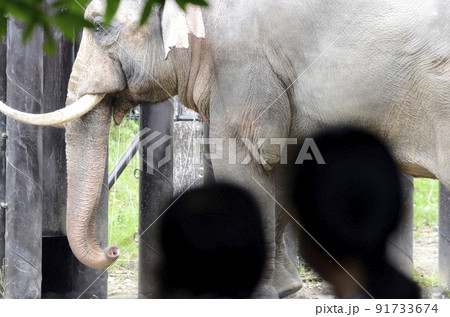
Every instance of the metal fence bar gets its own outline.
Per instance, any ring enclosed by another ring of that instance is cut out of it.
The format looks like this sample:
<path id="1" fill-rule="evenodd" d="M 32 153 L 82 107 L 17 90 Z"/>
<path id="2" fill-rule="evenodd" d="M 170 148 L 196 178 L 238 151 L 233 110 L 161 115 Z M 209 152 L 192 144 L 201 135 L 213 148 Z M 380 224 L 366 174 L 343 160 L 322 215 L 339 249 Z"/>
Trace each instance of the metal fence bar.
<path id="1" fill-rule="evenodd" d="M 117 180 L 121 175 L 133 158 L 138 151 L 140 134 L 137 134 L 134 139 L 127 151 L 124 153 L 119 162 L 112 172 L 110 174 L 108 178 L 108 186 L 110 190 L 114 185 Z M 183 121 L 185 122 L 196 121 L 200 122 L 202 121 L 199 115 L 174 115 L 174 121 L 177 122 Z M 213 178 L 212 168 L 205 167 L 205 175 L 212 175 Z M 132 120 L 140 119 L 140 115 L 134 113 Z M 211 165 L 209 162 L 209 166 Z M 203 159 L 206 160 L 206 158 Z"/>
<path id="2" fill-rule="evenodd" d="M 192 115 L 188 115 L 180 114 L 180 110 L 182 113 L 182 105 L 180 104 L 179 103 L 178 108 L 179 113 L 174 115 L 172 119 L 176 122 L 183 121 L 191 122 L 189 121 L 196 121 L 201 122 L 202 120 L 200 115 L 196 114 Z M 140 118 L 140 113 L 138 112 L 136 113 L 130 113 L 129 117 L 131 120 L 138 121 Z"/>
<path id="3" fill-rule="evenodd" d="M 179 121 L 196 121 L 201 122 L 202 120 L 200 116 L 201 115 L 175 115 L 174 117 L 174 121 L 178 122 Z"/>
<path id="4" fill-rule="evenodd" d="M 117 165 L 114 169 L 110 174 L 108 178 L 108 186 L 109 190 L 112 188 L 117 180 L 121 175 L 133 158 L 137 152 L 139 148 L 140 134 L 137 134 L 134 139 L 132 143 L 128 149 L 124 154 Z"/>

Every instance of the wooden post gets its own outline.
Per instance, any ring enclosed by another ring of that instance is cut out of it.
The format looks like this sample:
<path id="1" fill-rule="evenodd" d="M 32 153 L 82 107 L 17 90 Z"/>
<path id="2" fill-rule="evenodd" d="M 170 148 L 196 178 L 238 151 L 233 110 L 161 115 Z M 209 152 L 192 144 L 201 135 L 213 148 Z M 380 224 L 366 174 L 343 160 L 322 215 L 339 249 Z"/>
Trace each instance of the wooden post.
<path id="1" fill-rule="evenodd" d="M 7 119 L 7 136 L 6 159 L 6 199 L 1 199 L 2 188 L 0 184 L 0 200 L 9 204 L 3 219 L 3 211 L 0 215 L 0 259 L 5 252 L 6 268 L 7 298 L 107 298 L 107 272 L 103 270 L 94 270 L 80 263 L 72 254 L 66 236 L 66 174 L 65 135 L 64 130 L 50 127 L 43 128 L 24 124 Z M 78 45 L 66 42 L 58 32 L 53 32 L 58 52 L 55 56 L 46 56 L 42 49 L 45 38 L 44 32 L 39 27 L 35 30 L 32 37 L 26 44 L 22 43 L 23 24 L 10 19 L 8 24 L 7 45 L 7 58 L 4 58 L 5 45 L 0 46 L 0 92 L 4 94 L 5 90 L 2 84 L 7 77 L 7 87 L 6 103 L 13 108 L 30 113 L 44 113 L 64 108 L 68 82 Z M 97 219 L 96 236 L 102 246 L 107 246 L 108 198 L 107 173 L 106 167 L 104 183 Z M 2 66 L 7 59 L 7 76 L 2 76 Z M 0 133 L 2 121 L 0 116 Z"/>
<path id="2" fill-rule="evenodd" d="M 65 130 L 52 127 L 43 127 L 43 162 L 42 166 L 43 172 L 43 184 L 45 207 L 43 211 L 43 236 L 48 237 L 61 236 L 65 235 L 65 217 L 67 194 L 65 142 Z M 41 75 L 43 79 L 43 88 L 42 105 L 45 112 L 51 112 L 65 107 L 67 88 L 72 66 L 75 58 L 77 45 L 73 43 L 69 43 L 64 40 L 59 32 L 53 32 L 55 42 L 57 49 L 57 53 L 53 56 L 43 56 L 43 72 Z"/>
<path id="3" fill-rule="evenodd" d="M 413 206 L 414 202 L 413 198 L 414 192 L 414 182 L 413 177 L 401 173 L 401 183 L 403 195 L 403 202 L 402 206 L 403 216 L 396 231 L 391 236 L 388 241 L 387 254 L 389 261 L 399 270 L 409 277 L 413 277 Z"/>
<path id="4" fill-rule="evenodd" d="M 155 275 L 158 264 L 159 255 L 158 248 L 159 224 L 158 219 L 173 197 L 173 106 L 169 100 L 155 104 L 141 104 L 140 124 L 141 132 L 140 163 L 139 207 L 140 211 L 139 226 L 139 259 L 138 298 L 158 298 L 158 279 Z"/>
<path id="5" fill-rule="evenodd" d="M 203 153 L 202 152 L 203 174 L 203 181 L 204 185 L 212 184 L 215 182 L 215 178 L 211 160 L 210 157 L 210 146 L 205 141 L 202 149 Z M 203 124 L 203 138 L 208 140 L 209 136 L 209 124 L 205 122 Z M 198 153 L 194 153 L 195 156 Z"/>
<path id="6" fill-rule="evenodd" d="M 64 130 L 51 127 L 43 127 L 43 161 L 42 165 L 44 205 L 43 212 L 43 253 L 42 257 L 43 267 L 42 298 L 65 298 L 67 293 L 72 292 L 72 272 L 71 268 L 72 256 L 65 234 L 66 194 L 67 190 L 65 144 L 65 135 Z M 58 52 L 53 56 L 44 56 L 43 61 L 43 81 L 44 93 L 42 99 L 42 104 L 45 112 L 51 112 L 65 107 L 65 99 L 69 77 L 74 58 L 74 52 L 75 44 L 67 43 L 58 32 L 53 32 Z"/>
<path id="7" fill-rule="evenodd" d="M 42 128 L 7 119 L 7 130 L 8 138 L 6 152 L 6 177 L 8 185 L 6 189 L 6 201 L 8 205 L 6 212 L 6 243 L 5 250 L 6 264 L 5 277 L 7 285 L 6 294 L 8 298 L 41 298 L 42 268 L 41 262 L 42 252 L 42 214 L 43 200 L 42 177 Z M 36 29 L 26 44 L 21 41 L 25 26 L 11 18 L 8 22 L 7 47 L 7 104 L 15 109 L 31 113 L 42 113 L 43 57 L 42 44 L 44 35 L 42 29 Z"/>
<path id="8" fill-rule="evenodd" d="M 442 183 L 440 183 L 439 194 L 439 268 L 438 275 L 439 283 L 444 286 L 448 289 L 450 289 L 450 189 L 446 188 Z"/>
<path id="9" fill-rule="evenodd" d="M 6 117 L 2 114 L 0 114 L 0 203 L 5 203 L 6 193 L 6 159 L 5 155 L 6 147 Z M 6 102 L 6 41 L 0 37 L 0 101 Z M 5 214 L 6 210 L 0 205 L 0 275 L 2 275 L 0 278 L 3 278 L 3 273 L 2 269 L 4 261 L 5 253 Z M 1 284 L 0 287 L 0 300 L 4 291 Z"/>

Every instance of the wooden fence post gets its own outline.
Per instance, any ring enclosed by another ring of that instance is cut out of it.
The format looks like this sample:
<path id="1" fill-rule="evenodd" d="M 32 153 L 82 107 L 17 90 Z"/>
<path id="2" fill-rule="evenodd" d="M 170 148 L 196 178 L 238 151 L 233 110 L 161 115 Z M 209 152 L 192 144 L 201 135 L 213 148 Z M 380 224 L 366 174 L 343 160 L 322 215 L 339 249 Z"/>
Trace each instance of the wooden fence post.
<path id="1" fill-rule="evenodd" d="M 204 142 L 202 153 L 203 175 L 203 181 L 204 185 L 207 185 L 212 184 L 215 182 L 215 178 L 211 160 L 210 157 L 210 148 L 209 144 L 206 143 L 208 142 Z M 209 124 L 205 122 L 203 124 L 203 138 L 205 139 L 209 139 Z M 195 156 L 198 153 L 194 153 Z"/>
<path id="2" fill-rule="evenodd" d="M 444 286 L 448 289 L 450 289 L 450 190 L 440 183 L 439 196 L 439 268 L 438 275 L 439 283 Z"/>
<path id="3" fill-rule="evenodd" d="M 6 117 L 0 113 L 0 204 L 4 203 L 5 203 L 6 193 L 6 159 L 5 155 L 6 147 L 6 140 L 4 136 L 6 136 Z M 6 40 L 1 38 L 0 39 L 0 101 L 6 102 Z M 2 269 L 5 255 L 5 214 L 6 210 L 0 205 L 0 274 L 2 279 L 4 273 Z M 2 295 L 4 291 L 2 286 L 0 283 L 0 299 L 4 297 Z"/>
<path id="4" fill-rule="evenodd" d="M 83 265 L 73 255 L 67 242 L 65 225 L 66 209 L 66 167 L 64 130 L 48 127 L 44 128 L 23 124 L 7 118 L 6 132 L 7 136 L 6 153 L 0 157 L 6 160 L 6 181 L 2 183 L 3 170 L 0 163 L 0 201 L 8 204 L 5 212 L 0 212 L 0 259 L 6 258 L 5 281 L 7 285 L 7 298 L 107 298 L 107 273 L 103 270 L 94 270 Z M 78 45 L 64 41 L 60 33 L 53 31 L 58 53 L 54 56 L 46 56 L 42 49 L 45 38 L 44 32 L 37 27 L 27 44 L 22 44 L 23 24 L 11 19 L 8 22 L 7 45 L 0 45 L 0 100 L 6 95 L 6 103 L 13 108 L 30 113 L 44 113 L 64 108 L 68 82 Z M 107 246 L 108 189 L 106 167 L 104 185 L 97 218 L 96 235 L 101 245 Z M 0 116 L 0 134 L 2 127 L 4 116 Z M 4 200 L 1 192 L 6 188 L 1 184 L 7 184 Z M 6 75 L 4 68 L 6 60 Z M 0 151 L 4 150 L 3 144 Z"/>
<path id="5" fill-rule="evenodd" d="M 155 104 L 141 104 L 140 121 L 141 134 L 140 157 L 140 164 L 139 207 L 140 212 L 139 221 L 139 261 L 138 298 L 158 298 L 158 278 L 155 274 L 155 270 L 158 266 L 159 252 L 158 238 L 159 234 L 159 225 L 158 218 L 173 196 L 173 125 L 174 109 L 171 100 Z"/>
<path id="6" fill-rule="evenodd" d="M 43 246 L 43 253 L 42 257 L 43 267 L 42 298 L 65 298 L 66 294 L 72 291 L 72 273 L 71 268 L 72 254 L 65 236 L 66 190 L 67 185 L 66 176 L 65 135 L 64 130 L 51 127 L 43 127 L 42 137 L 43 141 L 42 181 L 44 201 L 42 224 Z M 53 56 L 44 56 L 42 60 L 43 95 L 41 101 L 44 112 L 50 112 L 65 107 L 65 99 L 69 77 L 74 58 L 74 48 L 76 44 L 68 43 L 62 38 L 60 33 L 52 32 L 58 52 Z"/>
<path id="7" fill-rule="evenodd" d="M 6 177 L 8 185 L 6 189 L 6 201 L 8 205 L 5 219 L 6 235 L 5 256 L 6 260 L 5 279 L 7 284 L 6 291 L 7 298 L 41 298 L 42 268 L 41 262 L 42 252 L 42 209 L 43 203 L 42 176 L 42 128 L 7 119 L 7 132 L 8 138 L 6 150 Z M 43 91 L 42 92 L 43 57 L 42 44 L 44 35 L 42 29 L 36 29 L 26 44 L 22 43 L 22 35 L 26 26 L 10 18 L 8 22 L 7 45 L 7 104 L 16 109 L 30 113 L 40 113 L 42 109 Z"/>

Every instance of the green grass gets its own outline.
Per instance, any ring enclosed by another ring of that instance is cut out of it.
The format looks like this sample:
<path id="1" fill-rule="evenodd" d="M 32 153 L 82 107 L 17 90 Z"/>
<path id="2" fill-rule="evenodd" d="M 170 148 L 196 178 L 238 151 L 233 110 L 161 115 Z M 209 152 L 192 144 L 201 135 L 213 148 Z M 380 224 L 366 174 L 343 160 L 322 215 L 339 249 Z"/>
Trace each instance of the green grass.
<path id="1" fill-rule="evenodd" d="M 304 261 L 300 260 L 299 270 L 299 274 L 302 278 L 304 282 L 317 281 L 322 281 L 322 279 L 315 271 L 311 270 L 310 266 L 306 263 Z"/>
<path id="2" fill-rule="evenodd" d="M 139 180 L 134 177 L 134 170 L 139 167 L 139 162 L 137 153 L 111 189 L 109 195 L 109 244 L 117 245 L 120 248 L 122 255 L 119 260 L 109 269 L 114 272 L 133 270 L 136 268 L 136 262 L 138 254 L 138 244 L 133 240 L 134 233 L 138 231 L 139 208 L 138 204 L 139 200 L 138 196 L 139 192 Z M 139 131 L 139 125 L 136 121 L 130 120 L 127 116 L 119 127 L 113 124 L 110 132 L 109 153 L 109 174 L 112 171 L 122 156 L 131 144 L 135 136 Z"/>
<path id="3" fill-rule="evenodd" d="M 413 278 L 416 283 L 418 283 L 421 288 L 426 288 L 433 287 L 437 285 L 438 285 L 438 276 L 437 272 L 435 272 L 430 275 L 426 275 L 414 269 L 413 274 Z"/>
<path id="4" fill-rule="evenodd" d="M 5 260 L 4 258 L 0 266 L 0 298 L 6 298 L 6 290 L 5 273 Z"/>
<path id="5" fill-rule="evenodd" d="M 414 194 L 414 226 L 420 230 L 426 227 L 430 227 L 432 228 L 438 225 L 438 217 L 439 195 L 439 183 L 437 180 L 427 179 L 414 179 L 414 186 L 415 187 Z"/>

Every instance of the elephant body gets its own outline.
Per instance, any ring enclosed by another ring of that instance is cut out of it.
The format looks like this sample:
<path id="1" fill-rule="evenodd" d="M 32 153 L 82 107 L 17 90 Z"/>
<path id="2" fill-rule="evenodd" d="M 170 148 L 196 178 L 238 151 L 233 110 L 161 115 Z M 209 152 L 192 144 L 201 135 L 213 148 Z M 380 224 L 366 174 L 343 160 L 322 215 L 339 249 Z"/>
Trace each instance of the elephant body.
<path id="1" fill-rule="evenodd" d="M 289 137 L 304 138 L 322 129 L 342 124 L 352 124 L 374 132 L 390 145 L 403 171 L 414 176 L 439 178 L 449 187 L 450 123 L 450 30 L 448 22 L 450 7 L 442 1 L 351 1 L 322 1 L 317 3 L 308 1 L 237 1 L 223 9 L 213 1 L 210 9 L 214 18 L 207 19 L 206 29 L 210 31 L 204 43 L 211 51 L 211 62 L 214 66 L 211 91 L 208 101 L 213 135 L 222 136 L 227 134 L 256 139 L 264 137 Z M 263 146 L 261 151 L 266 161 L 276 163 L 278 150 Z M 229 17 L 216 21 L 224 10 Z"/>
<path id="2" fill-rule="evenodd" d="M 156 7 L 145 24 L 138 27 L 145 0 L 122 0 L 115 18 L 109 26 L 101 25 L 106 0 L 93 0 L 86 10 L 85 17 L 98 26 L 94 29 L 85 29 L 80 48 L 71 76 L 67 101 L 68 106 L 86 94 L 107 94 L 96 109 L 65 125 L 68 157 L 68 226 L 69 240 L 76 256 L 85 264 L 99 268 L 105 267 L 114 260 L 118 250 L 110 247 L 103 255 L 93 235 L 93 221 L 101 191 L 105 154 L 107 149 L 108 121 L 111 115 L 118 124 L 130 108 L 142 102 L 159 102 L 177 94 L 184 105 L 198 112 L 210 125 L 211 138 L 225 138 L 224 150 L 230 137 L 237 139 L 237 157 L 232 159 L 226 150 L 223 157 L 212 161 L 216 178 L 237 183 L 252 191 L 261 207 L 267 238 L 268 261 L 265 274 L 256 297 L 275 297 L 289 294 L 301 288 L 301 280 L 286 255 L 283 234 L 290 210 L 285 202 L 282 182 L 286 168 L 279 163 L 284 142 L 273 144 L 268 139 L 255 147 L 264 160 L 259 162 L 255 159 L 242 165 L 249 151 L 241 139 L 246 137 L 253 145 L 265 138 L 295 138 L 302 140 L 319 130 L 343 124 L 350 124 L 373 132 L 389 145 L 402 171 L 417 177 L 438 178 L 450 189 L 450 34 L 450 6 L 443 0 L 355 0 L 296 1 L 292 0 L 238 0 L 228 1 L 210 0 L 207 8 L 188 6 L 186 12 L 180 11 L 173 0 L 167 0 L 163 8 Z"/>
<path id="3" fill-rule="evenodd" d="M 253 160 L 247 164 L 239 164 L 247 155 L 246 147 L 239 140 L 246 137 L 254 144 L 263 138 L 297 138 L 301 140 L 321 129 L 343 124 L 351 124 L 374 132 L 390 145 L 401 169 L 414 176 L 438 178 L 450 188 L 450 85 L 450 8 L 441 0 L 377 1 L 209 1 L 209 6 L 200 12 L 189 7 L 185 14 L 176 10 L 173 1 L 166 1 L 165 7 L 154 11 L 145 25 L 139 28 L 137 24 L 142 10 L 142 1 L 122 1 L 115 19 L 109 27 L 101 26 L 101 15 L 105 6 L 105 1 L 93 0 L 86 12 L 86 17 L 98 25 L 97 30 L 85 30 L 69 88 L 68 104 L 85 94 L 110 94 L 109 102 L 115 120 L 118 124 L 128 109 L 142 101 L 158 102 L 178 94 L 184 105 L 197 111 L 209 122 L 211 137 L 225 139 L 234 138 L 238 139 L 236 164 L 230 164 L 230 153 L 224 152 L 223 158 L 212 161 L 216 179 L 236 182 L 253 192 L 261 207 L 268 241 L 268 260 L 266 273 L 256 296 L 267 297 L 283 296 L 300 289 L 301 282 L 285 251 L 283 233 L 288 217 L 280 184 L 284 167 L 278 164 L 281 155 L 280 146 L 267 141 L 257 148 L 265 164 Z M 99 190 L 86 191 L 79 188 L 87 183 L 81 176 L 68 176 L 88 202 L 99 196 Z M 66 125 L 67 132 L 89 140 L 96 132 L 87 128 L 82 131 L 73 122 Z M 85 146 L 71 140 L 67 147 L 84 148 L 86 157 L 81 162 L 88 161 L 89 151 Z M 93 206 L 73 209 L 84 209 L 92 212 Z M 189 30 L 193 22 L 197 26 Z M 93 163 L 91 168 L 100 169 Z M 197 27 L 203 23 L 204 29 Z"/>

